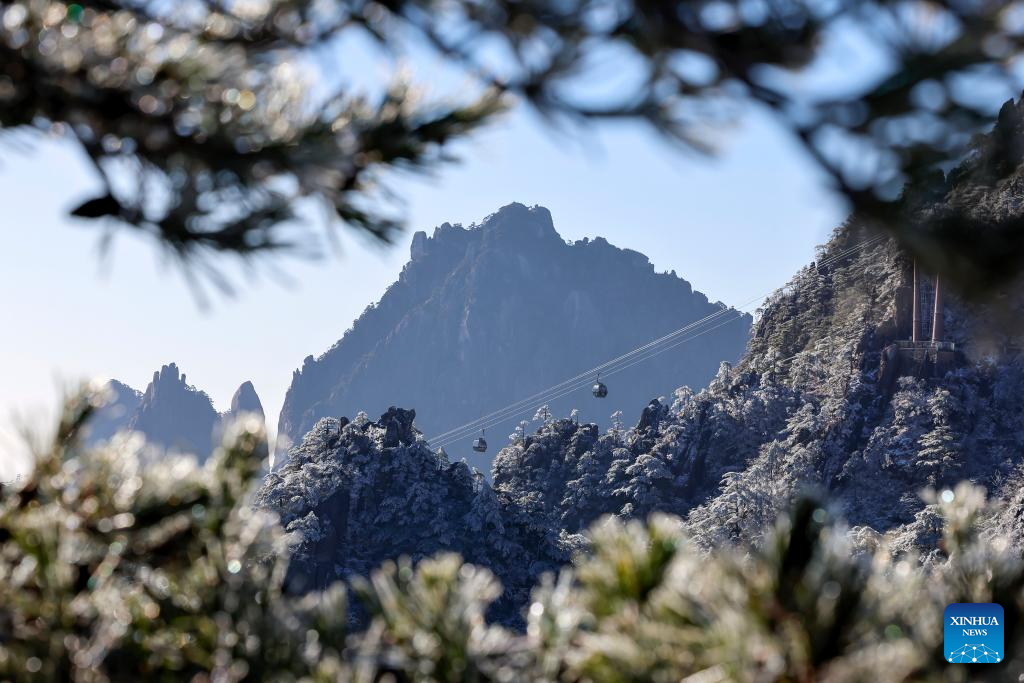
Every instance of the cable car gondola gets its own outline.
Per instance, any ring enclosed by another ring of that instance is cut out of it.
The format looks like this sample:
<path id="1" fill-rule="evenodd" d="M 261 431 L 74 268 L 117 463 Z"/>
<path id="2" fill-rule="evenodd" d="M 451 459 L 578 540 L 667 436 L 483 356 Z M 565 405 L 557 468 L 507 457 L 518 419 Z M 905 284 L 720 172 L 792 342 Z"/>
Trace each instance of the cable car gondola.
<path id="1" fill-rule="evenodd" d="M 597 375 L 591 391 L 595 398 L 607 398 L 608 388 L 601 380 L 597 369 L 604 369 L 608 372 L 619 372 L 705 334 L 726 324 L 740 320 L 744 314 L 736 309 L 723 307 L 716 312 L 636 348 L 614 359 L 592 369 Z M 524 406 L 553 400 L 585 387 L 583 380 L 591 370 L 585 370 L 578 375 L 525 399 L 510 404 L 478 419 L 444 432 L 429 440 L 441 448 L 460 442 L 473 431 L 474 426 L 484 424 L 496 425 L 508 417 L 524 414 Z M 815 267 L 819 271 L 866 248 L 878 245 L 888 238 L 884 235 L 877 235 L 818 262 Z M 486 452 L 487 446 L 482 429 L 480 436 L 472 442 L 473 450 L 480 453 Z M 731 316 L 711 327 L 710 322 L 724 316 Z M 764 297 L 758 297 L 748 303 L 752 303 Z M 690 333 L 686 338 L 681 336 Z"/>
<path id="2" fill-rule="evenodd" d="M 472 447 L 474 451 L 481 453 L 487 452 L 487 443 L 484 437 L 484 431 L 482 428 L 480 436 L 473 441 Z"/>

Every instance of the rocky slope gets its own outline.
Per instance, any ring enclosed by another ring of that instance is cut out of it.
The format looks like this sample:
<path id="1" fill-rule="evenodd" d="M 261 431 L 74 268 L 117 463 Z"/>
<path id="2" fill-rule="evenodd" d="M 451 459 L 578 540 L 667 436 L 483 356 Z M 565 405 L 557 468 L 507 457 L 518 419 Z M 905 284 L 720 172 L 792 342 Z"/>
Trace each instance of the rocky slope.
<path id="1" fill-rule="evenodd" d="M 1017 398 L 1024 387 L 1019 326 L 994 330 L 991 324 L 1014 298 L 992 305 L 968 304 L 947 296 L 945 309 L 946 339 L 956 344 L 957 352 L 947 367 L 928 370 L 893 364 L 891 344 L 908 337 L 911 263 L 889 240 L 870 243 L 871 233 L 856 224 L 842 227 L 821 254 L 827 260 L 862 242 L 870 245 L 823 268 L 807 267 L 766 305 L 756 324 L 747 355 L 734 368 L 725 364 L 707 389 L 697 394 L 680 389 L 672 406 L 651 402 L 635 429 L 599 435 L 595 427 L 558 419 L 503 449 L 496 458 L 493 477 L 496 490 L 530 506 L 552 526 L 576 531 L 605 512 L 634 518 L 658 510 L 687 516 L 693 532 L 710 544 L 729 539 L 756 539 L 767 523 L 802 489 L 824 490 L 850 523 L 885 530 L 913 522 L 926 508 L 918 494 L 925 487 L 946 487 L 966 478 L 995 489 L 1024 462 L 1024 415 Z M 1018 314 L 1024 299 L 1015 297 Z"/>
<path id="2" fill-rule="evenodd" d="M 429 237 L 423 231 L 414 236 L 409 263 L 377 304 L 369 307 L 333 348 L 316 358 L 309 356 L 295 373 L 281 413 L 279 433 L 297 441 L 322 417 L 352 416 L 361 409 L 377 415 L 391 405 L 416 406 L 418 427 L 430 437 L 541 390 L 722 308 L 672 273 L 656 273 L 645 255 L 617 248 L 600 238 L 567 243 L 557 234 L 547 209 L 511 204 L 471 228 L 444 224 Z M 701 388 L 710 380 L 722 360 L 736 360 L 746 343 L 751 320 L 746 315 L 686 345 L 616 376 L 610 398 L 600 402 L 582 390 L 550 403 L 556 414 L 579 408 L 583 419 L 604 424 L 615 409 L 630 410 L 683 384 Z M 469 451 L 470 434 L 451 449 L 486 470 L 491 456 L 478 456 Z M 512 431 L 522 414 L 490 429 L 499 440 Z"/>
<path id="3" fill-rule="evenodd" d="M 432 452 L 413 425 L 414 412 L 391 408 L 375 422 L 361 413 L 353 420 L 322 418 L 290 452 L 286 464 L 266 477 L 255 503 L 278 513 L 296 545 L 288 579 L 290 589 L 299 593 L 353 575 L 365 575 L 384 561 L 404 556 L 417 560 L 441 550 L 454 550 L 471 562 L 491 568 L 501 580 L 505 591 L 495 606 L 493 616 L 505 622 L 518 623 L 530 589 L 543 572 L 554 571 L 568 560 L 580 541 L 546 525 L 490 487 L 482 474 L 461 462 L 451 463 L 442 451 Z"/>
<path id="4" fill-rule="evenodd" d="M 244 412 L 251 412 L 263 417 L 263 407 L 250 381 L 243 383 L 235 393 L 229 411 L 219 415 L 206 393 L 187 383 L 185 374 L 180 373 L 176 363 L 171 363 L 154 372 L 152 381 L 142 393 L 121 382 L 112 379 L 108 384 L 112 399 L 90 419 L 88 437 L 89 442 L 94 443 L 108 439 L 120 431 L 138 432 L 144 435 L 148 443 L 161 449 L 195 454 L 204 460 L 219 441 L 221 429 L 225 422 Z"/>
<path id="5" fill-rule="evenodd" d="M 635 518 L 658 509 L 686 516 L 693 533 L 707 545 L 738 539 L 757 541 L 771 518 L 799 492 L 810 488 L 826 493 L 838 511 L 867 538 L 876 531 L 895 530 L 901 549 L 933 547 L 938 527 L 935 505 L 922 499 L 921 490 L 947 488 L 962 480 L 974 481 L 1007 500 L 1015 522 L 1001 521 L 1001 533 L 1024 538 L 1019 488 L 1024 464 L 1024 415 L 1019 398 L 1024 390 L 1024 285 L 1018 273 L 997 297 L 965 301 L 947 293 L 942 306 L 943 340 L 956 348 L 941 355 L 897 348 L 912 337 L 914 264 L 892 241 L 882 239 L 855 220 L 848 221 L 821 250 L 818 262 L 804 269 L 762 307 L 744 358 L 734 367 L 725 365 L 704 392 L 678 391 L 672 406 L 651 403 L 635 429 L 599 435 L 593 427 L 564 420 L 552 421 L 502 450 L 494 462 L 494 487 L 512 499 L 532 506 L 550 525 L 575 531 L 604 512 Z M 1008 225 L 1021 214 L 1024 162 L 1020 149 L 1002 143 L 1024 135 L 1024 103 L 1006 103 L 992 134 L 977 140 L 974 154 L 947 176 L 933 176 L 908 195 L 906 223 L 921 231 L 952 229 L 946 217 L 968 215 L 974 229 L 992 229 Z M 922 339 L 928 339 L 934 303 L 934 279 L 923 273 L 918 280 Z"/>

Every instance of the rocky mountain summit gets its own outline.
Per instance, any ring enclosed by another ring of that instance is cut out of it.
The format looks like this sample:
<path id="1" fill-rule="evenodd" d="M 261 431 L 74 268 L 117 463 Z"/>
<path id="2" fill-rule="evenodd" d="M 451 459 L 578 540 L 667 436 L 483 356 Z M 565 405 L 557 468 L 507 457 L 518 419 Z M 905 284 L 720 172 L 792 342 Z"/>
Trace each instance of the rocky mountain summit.
<path id="1" fill-rule="evenodd" d="M 263 418 L 263 407 L 251 382 L 243 382 L 233 397 L 230 410 L 222 414 L 216 411 L 210 398 L 206 393 L 187 383 L 185 376 L 173 362 L 154 372 L 152 380 L 144 392 L 139 392 L 118 380 L 110 380 L 108 386 L 112 399 L 92 417 L 89 424 L 89 441 L 94 443 L 108 439 L 120 431 L 138 432 L 144 434 L 148 443 L 161 449 L 195 454 L 203 460 L 219 440 L 222 427 L 226 422 L 243 413 L 254 413 Z"/>
<path id="2" fill-rule="evenodd" d="M 246 381 L 238 388 L 232 398 L 228 415 L 235 416 L 245 413 L 251 413 L 257 415 L 262 419 L 265 418 L 264 410 L 260 400 L 251 381 Z"/>
<path id="3" fill-rule="evenodd" d="M 613 246 L 601 237 L 568 243 L 558 235 L 546 208 L 510 204 L 474 226 L 443 224 L 430 235 L 419 231 L 412 240 L 411 259 L 377 304 L 369 306 L 337 344 L 318 357 L 309 356 L 295 373 L 280 417 L 279 433 L 297 442 L 321 417 L 352 416 L 361 410 L 380 415 L 389 405 L 416 406 L 418 427 L 430 437 L 528 396 L 723 308 L 673 273 L 657 273 L 645 255 Z M 631 411 L 683 383 L 700 389 L 713 377 L 721 361 L 738 359 L 747 340 L 752 318 L 738 315 L 726 325 L 616 377 L 609 399 L 595 400 L 584 390 L 552 400 L 550 410 L 562 415 L 577 407 L 583 420 L 605 425 L 614 410 Z M 486 471 L 490 466 L 490 455 L 479 456 L 469 451 L 470 434 L 450 449 Z M 513 430 L 523 415 L 513 415 L 489 431 L 500 440 Z"/>

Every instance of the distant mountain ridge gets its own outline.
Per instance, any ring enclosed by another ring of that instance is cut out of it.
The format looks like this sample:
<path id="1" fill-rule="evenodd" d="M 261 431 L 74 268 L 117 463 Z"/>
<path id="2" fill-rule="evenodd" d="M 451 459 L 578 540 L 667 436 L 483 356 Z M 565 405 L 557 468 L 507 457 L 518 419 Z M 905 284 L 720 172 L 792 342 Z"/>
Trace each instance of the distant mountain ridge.
<path id="1" fill-rule="evenodd" d="M 210 398 L 206 393 L 187 383 L 185 376 L 172 361 L 153 374 L 153 379 L 143 393 L 117 380 L 107 382 L 112 399 L 91 418 L 88 428 L 88 442 L 95 443 L 106 440 L 120 431 L 132 431 L 144 434 L 148 443 L 162 449 L 194 454 L 204 460 L 216 445 L 223 424 L 241 413 L 254 413 L 264 418 L 264 410 L 251 382 L 245 381 L 233 396 L 230 409 L 222 415 L 216 411 Z"/>
<path id="2" fill-rule="evenodd" d="M 391 405 L 416 407 L 418 428 L 429 437 L 528 396 L 723 308 L 673 273 L 657 273 L 644 254 L 615 247 L 601 237 L 568 243 L 557 234 L 548 209 L 513 203 L 470 228 L 444 223 L 430 235 L 417 231 L 412 240 L 411 259 L 377 304 L 369 306 L 339 341 L 319 357 L 308 356 L 294 375 L 280 416 L 279 433 L 296 443 L 321 417 L 352 417 L 359 411 L 380 415 Z M 593 399 L 585 389 L 550 402 L 556 415 L 578 407 L 581 418 L 605 425 L 614 410 L 629 410 L 686 383 L 699 390 L 713 377 L 722 360 L 736 360 L 744 350 L 752 318 L 738 315 L 734 321 L 656 359 L 638 365 L 610 380 L 611 395 L 605 400 Z M 472 433 L 448 450 L 489 471 L 490 456 L 477 456 L 467 449 Z M 528 406 L 528 414 L 515 415 L 490 430 L 499 442 L 538 406 Z"/>

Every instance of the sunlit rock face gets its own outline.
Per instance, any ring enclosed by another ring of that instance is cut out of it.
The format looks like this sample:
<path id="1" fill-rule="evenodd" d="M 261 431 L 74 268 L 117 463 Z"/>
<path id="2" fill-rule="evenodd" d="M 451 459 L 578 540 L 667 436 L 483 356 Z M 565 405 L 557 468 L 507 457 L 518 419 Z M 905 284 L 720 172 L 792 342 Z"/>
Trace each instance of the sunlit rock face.
<path id="1" fill-rule="evenodd" d="M 279 432 L 296 443 L 321 417 L 351 415 L 361 410 L 377 415 L 393 404 L 416 407 L 417 427 L 429 438 L 558 383 L 665 334 L 722 309 L 673 273 L 657 273 L 645 255 L 616 247 L 601 238 L 567 243 L 558 235 L 547 209 L 512 203 L 471 228 L 447 224 L 413 237 L 411 259 L 377 304 L 369 306 L 338 343 L 318 357 L 308 356 L 294 375 L 280 418 Z M 751 318 L 734 314 L 730 323 L 607 379 L 611 395 L 603 400 L 590 396 L 589 384 L 548 403 L 556 416 L 578 407 L 581 420 L 607 424 L 609 414 L 620 409 L 632 413 L 655 397 L 671 393 L 679 384 L 702 388 L 713 377 L 721 361 L 738 359 L 748 337 Z M 470 434 L 445 447 L 487 472 L 493 453 L 473 454 Z M 519 420 L 532 417 L 537 405 L 530 405 L 487 431 L 499 448 Z"/>
<path id="2" fill-rule="evenodd" d="M 175 363 L 169 363 L 153 374 L 153 379 L 144 392 L 138 392 L 122 382 L 111 380 L 108 384 L 112 399 L 89 421 L 87 440 L 92 444 L 108 439 L 120 431 L 137 432 L 145 436 L 147 443 L 158 449 L 194 454 L 201 460 L 205 460 L 219 442 L 225 423 L 243 414 L 253 413 L 263 420 L 262 404 L 251 382 L 244 382 L 235 393 L 229 411 L 219 415 L 207 393 L 187 383 L 186 375 L 180 372 Z"/>

